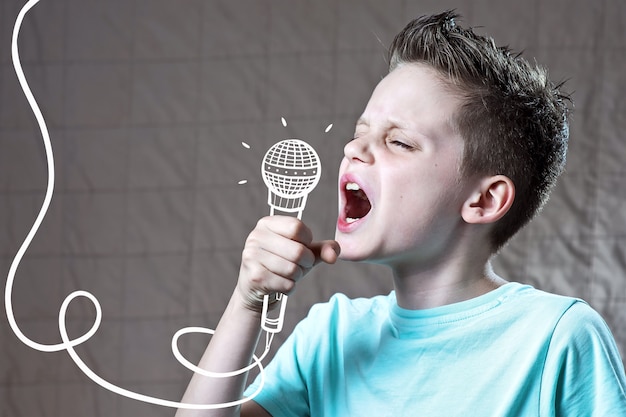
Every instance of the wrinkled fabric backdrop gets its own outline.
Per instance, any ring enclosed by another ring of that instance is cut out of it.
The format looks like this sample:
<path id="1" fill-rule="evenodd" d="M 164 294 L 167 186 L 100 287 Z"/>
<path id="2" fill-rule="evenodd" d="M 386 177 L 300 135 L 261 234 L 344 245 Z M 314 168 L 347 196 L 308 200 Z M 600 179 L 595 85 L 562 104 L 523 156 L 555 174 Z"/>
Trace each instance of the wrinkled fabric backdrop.
<path id="1" fill-rule="evenodd" d="M 96 335 L 76 349 L 86 363 L 105 379 L 132 391 L 178 401 L 192 373 L 175 361 L 170 349 L 171 335 L 184 326 L 215 326 L 236 283 L 241 249 L 257 219 L 269 213 L 266 190 L 260 175 L 261 158 L 272 144 L 287 137 L 306 140 L 319 151 L 324 169 L 320 184 L 311 194 L 303 217 L 318 238 L 332 238 L 336 213 L 336 175 L 343 148 L 372 89 L 386 72 L 385 51 L 392 38 L 412 17 L 456 7 L 467 23 L 549 68 L 553 80 L 567 80 L 575 102 L 567 169 L 546 209 L 495 259 L 495 267 L 506 279 L 529 283 L 546 290 L 585 299 L 606 318 L 624 355 L 626 351 L 626 136 L 626 3 L 620 0 L 443 1 L 249 0 L 42 0 L 25 18 L 19 43 L 24 70 L 48 124 L 56 165 L 56 189 L 47 217 L 20 266 L 12 295 L 17 322 L 29 337 L 40 343 L 59 343 L 58 312 L 64 298 L 74 290 L 90 290 L 100 301 L 104 318 Z M 46 187 L 47 171 L 42 137 L 12 68 L 10 52 L 12 26 L 24 1 L 0 0 L 0 265 L 6 280 L 10 264 L 42 205 Z M 174 410 L 123 398 L 91 382 L 64 352 L 42 353 L 25 346 L 15 337 L 4 314 L 0 324 L 0 416 L 171 416 Z M 286 329 L 275 339 L 275 349 L 312 305 L 339 291 L 354 297 L 388 292 L 392 285 L 387 271 L 374 266 L 343 263 L 316 268 L 289 300 Z M 94 306 L 81 298 L 72 304 L 67 315 L 70 335 L 79 336 L 93 324 Z M 209 336 L 190 335 L 180 338 L 180 350 L 192 363 L 198 360 Z"/>

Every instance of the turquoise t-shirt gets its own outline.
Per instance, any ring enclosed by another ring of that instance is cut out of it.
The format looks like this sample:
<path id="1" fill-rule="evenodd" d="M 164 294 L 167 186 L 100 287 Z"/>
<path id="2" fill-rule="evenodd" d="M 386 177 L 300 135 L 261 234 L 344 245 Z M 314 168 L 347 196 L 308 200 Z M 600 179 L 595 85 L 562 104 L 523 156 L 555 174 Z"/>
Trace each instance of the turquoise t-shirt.
<path id="1" fill-rule="evenodd" d="M 349 299 L 343 295 L 334 295 L 328 303 L 315 305 L 282 346 L 266 369 L 266 385 L 254 400 L 274 416 L 394 416 L 460 417 L 477 416 L 608 416 L 626 416 L 626 379 L 622 362 L 610 331 L 599 315 L 585 303 L 577 299 L 549 294 L 521 284 L 509 283 L 485 295 L 466 301 L 427 310 L 404 310 L 397 305 L 394 293 L 369 299 Z M 245 391 L 248 395 L 257 389 L 258 379 Z"/>

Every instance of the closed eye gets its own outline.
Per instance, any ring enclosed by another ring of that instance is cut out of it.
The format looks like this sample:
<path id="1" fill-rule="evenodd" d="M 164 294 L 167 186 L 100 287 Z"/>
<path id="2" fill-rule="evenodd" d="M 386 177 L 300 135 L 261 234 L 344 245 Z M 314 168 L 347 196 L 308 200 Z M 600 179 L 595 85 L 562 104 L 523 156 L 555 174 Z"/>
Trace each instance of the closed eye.
<path id="1" fill-rule="evenodd" d="M 396 140 L 390 140 L 389 143 L 395 146 L 397 146 L 404 149 L 410 150 L 414 149 L 414 147 L 404 142 Z"/>

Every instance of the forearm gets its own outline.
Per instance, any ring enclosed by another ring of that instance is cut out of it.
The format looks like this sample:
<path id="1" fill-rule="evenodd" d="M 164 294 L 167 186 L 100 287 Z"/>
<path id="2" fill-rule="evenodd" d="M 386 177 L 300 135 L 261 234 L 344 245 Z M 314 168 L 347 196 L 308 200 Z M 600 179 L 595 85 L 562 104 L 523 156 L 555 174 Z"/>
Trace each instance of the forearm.
<path id="1" fill-rule="evenodd" d="M 258 343 L 260 332 L 260 314 L 247 309 L 235 292 L 231 298 L 227 307 L 205 352 L 198 365 L 202 369 L 214 372 L 230 372 L 247 367 L 252 361 L 252 357 Z M 193 377 L 181 402 L 199 404 L 212 404 L 225 403 L 237 400 L 242 397 L 247 377 L 247 372 L 240 375 L 224 378 L 207 377 L 196 373 Z M 220 409 L 208 410 L 178 409 L 176 417 L 225 416 L 239 416 L 239 406 Z"/>
<path id="2" fill-rule="evenodd" d="M 263 294 L 280 293 L 286 294 L 292 291 L 297 280 L 301 278 L 319 262 L 335 263 L 340 250 L 336 241 L 313 242 L 310 229 L 299 220 L 291 217 L 272 216 L 261 219 L 248 237 L 242 253 L 242 263 L 240 268 L 237 287 L 199 364 L 200 369 L 220 373 L 232 372 L 249 366 L 260 337 Z M 221 404 L 241 400 L 247 378 L 247 372 L 235 376 L 226 378 L 209 377 L 196 373 L 193 377 L 183 398 L 183 403 L 198 404 Z M 240 407 L 231 407 L 222 409 L 208 410 L 179 409 L 177 417 L 224 416 L 238 416 Z M 249 402 L 244 405 L 244 412 L 251 416 L 268 416 L 267 412 L 254 402 Z"/>

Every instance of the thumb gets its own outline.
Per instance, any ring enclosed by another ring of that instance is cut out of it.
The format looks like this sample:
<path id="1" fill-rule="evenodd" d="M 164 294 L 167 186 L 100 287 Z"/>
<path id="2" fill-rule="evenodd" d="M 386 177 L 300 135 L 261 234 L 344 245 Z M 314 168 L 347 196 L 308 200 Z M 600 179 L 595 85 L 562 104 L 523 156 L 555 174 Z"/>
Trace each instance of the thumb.
<path id="1" fill-rule="evenodd" d="M 337 260 L 341 250 L 339 245 L 337 241 L 333 240 L 326 240 L 322 241 L 314 242 L 310 245 L 310 248 L 313 252 L 315 256 L 315 265 L 321 262 L 324 262 L 330 264 L 334 264 Z"/>

